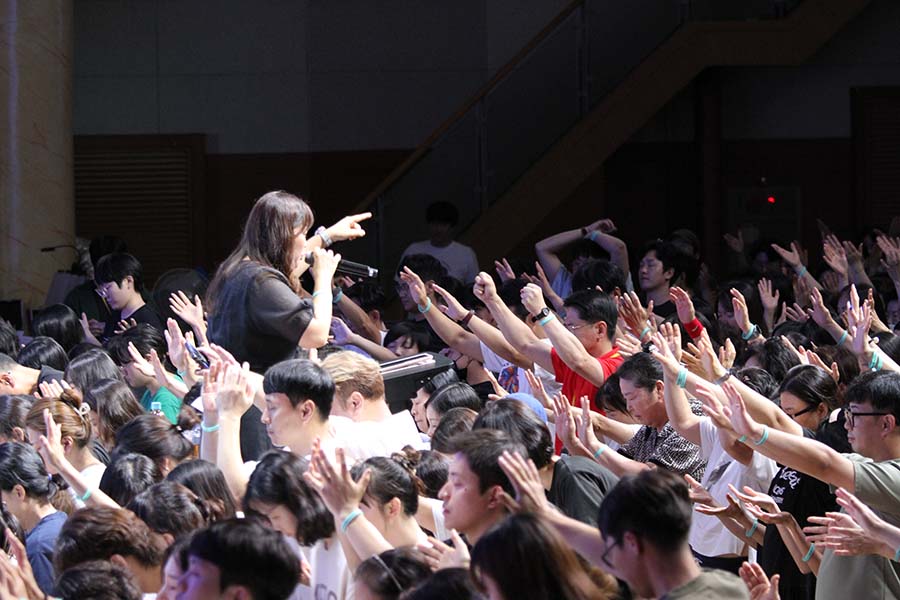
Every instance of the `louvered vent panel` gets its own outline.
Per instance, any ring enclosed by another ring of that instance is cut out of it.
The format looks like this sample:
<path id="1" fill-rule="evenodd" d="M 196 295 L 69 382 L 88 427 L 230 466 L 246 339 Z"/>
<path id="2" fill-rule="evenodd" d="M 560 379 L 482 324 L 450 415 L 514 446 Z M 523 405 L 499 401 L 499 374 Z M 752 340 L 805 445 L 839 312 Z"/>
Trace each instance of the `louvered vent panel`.
<path id="1" fill-rule="evenodd" d="M 855 134 L 857 144 L 860 186 L 867 208 L 866 223 L 886 227 L 893 217 L 900 215 L 900 88 L 864 88 L 854 90 Z"/>
<path id="2" fill-rule="evenodd" d="M 150 286 L 160 274 L 171 268 L 194 266 L 192 231 L 195 196 L 196 149 L 189 144 L 171 144 L 171 137 L 154 143 L 153 136 L 141 136 L 142 143 L 134 143 L 134 138 L 129 138 L 130 143 L 124 144 L 116 138 L 90 138 L 76 142 L 74 164 L 76 215 L 76 231 L 79 236 L 89 238 L 99 235 L 117 235 L 126 241 L 130 250 L 142 263 L 145 273 L 145 283 Z"/>

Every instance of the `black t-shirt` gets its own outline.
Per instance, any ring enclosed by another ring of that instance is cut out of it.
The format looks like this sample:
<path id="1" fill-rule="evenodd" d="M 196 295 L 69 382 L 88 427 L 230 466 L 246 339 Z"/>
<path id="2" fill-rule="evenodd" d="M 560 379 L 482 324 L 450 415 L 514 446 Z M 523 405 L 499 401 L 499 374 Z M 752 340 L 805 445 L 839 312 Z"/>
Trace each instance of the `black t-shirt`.
<path id="1" fill-rule="evenodd" d="M 214 313 L 209 315 L 207 335 L 208 340 L 229 350 L 239 362 L 247 361 L 254 372 L 263 373 L 272 365 L 297 356 L 300 339 L 314 315 L 311 301 L 300 298 L 291 288 L 286 277 L 275 269 L 264 267 L 253 261 L 242 261 L 219 289 Z M 241 450 L 244 461 L 255 460 L 273 446 L 261 421 L 261 412 L 254 405 L 241 418 Z"/>
<path id="2" fill-rule="evenodd" d="M 243 261 L 238 265 L 219 290 L 214 313 L 209 315 L 207 336 L 210 342 L 220 345 L 228 350 L 240 361 L 248 361 L 253 372 L 264 373 L 268 367 L 297 355 L 299 341 L 313 317 L 312 301 L 299 298 L 291 288 L 286 277 L 275 269 L 264 267 L 253 261 Z"/>
<path id="3" fill-rule="evenodd" d="M 165 329 L 165 327 L 160 316 L 150 305 L 146 303 L 129 316 L 127 320 L 133 319 L 137 324 L 149 324 L 161 332 Z M 103 334 L 104 339 L 108 339 L 114 336 L 115 332 L 118 328 L 118 324 L 122 318 L 120 311 L 115 311 L 112 316 L 107 322 Z"/>
<path id="4" fill-rule="evenodd" d="M 96 286 L 94 282 L 89 280 L 72 289 L 67 295 L 64 300 L 64 304 L 72 308 L 79 318 L 83 312 L 89 319 L 107 323 L 113 315 L 113 312 L 100 296 L 97 292 Z"/>
<path id="5" fill-rule="evenodd" d="M 49 383 L 55 380 L 61 383 L 64 379 L 64 372 L 48 366 L 44 365 L 39 369 L 38 383 Z"/>
<path id="6" fill-rule="evenodd" d="M 593 460 L 580 456 L 564 455 L 559 458 L 554 467 L 551 485 L 546 495 L 549 501 L 559 508 L 565 515 L 592 526 L 597 526 L 599 507 L 604 497 L 618 483 L 618 478 L 610 471 Z"/>
<path id="7" fill-rule="evenodd" d="M 839 508 L 828 484 L 791 468 L 781 467 L 771 482 L 768 492 L 779 505 L 782 510 L 788 512 L 794 516 L 801 528 L 809 525 L 807 517 L 824 515 L 826 511 L 835 511 Z M 763 545 L 759 547 L 758 562 L 768 576 L 780 573 L 779 593 L 782 599 L 814 600 L 816 580 L 814 575 L 801 573 L 775 526 L 766 529 Z M 833 427 L 826 425 L 817 432 L 804 429 L 804 437 L 821 441 L 830 446 L 841 438 L 835 435 Z M 837 443 L 836 451 L 845 451 L 841 445 Z M 843 444 L 846 444 L 846 431 L 843 437 Z"/>

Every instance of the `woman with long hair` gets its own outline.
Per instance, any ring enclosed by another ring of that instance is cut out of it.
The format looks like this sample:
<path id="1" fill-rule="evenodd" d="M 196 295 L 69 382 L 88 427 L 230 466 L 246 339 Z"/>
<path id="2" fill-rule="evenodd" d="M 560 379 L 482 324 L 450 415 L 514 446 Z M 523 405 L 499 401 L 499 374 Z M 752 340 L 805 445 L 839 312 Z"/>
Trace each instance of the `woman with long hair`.
<path id="1" fill-rule="evenodd" d="M 619 590 L 615 579 L 604 573 L 591 569 L 554 529 L 539 517 L 532 514 L 519 514 L 507 518 L 481 537 L 472 550 L 471 569 L 473 576 L 491 600 L 541 600 L 549 598 L 560 600 L 594 600 L 618 598 Z"/>
<path id="2" fill-rule="evenodd" d="M 320 227 L 308 240 L 307 235 L 313 224 L 313 212 L 303 199 L 283 191 L 273 191 L 260 197 L 251 210 L 238 246 L 219 267 L 208 289 L 206 303 L 209 314 L 207 335 L 209 342 L 227 348 L 239 362 L 247 361 L 254 372 L 262 373 L 271 365 L 293 357 L 299 348 L 319 348 L 327 342 L 331 323 L 333 298 L 330 284 L 341 256 L 325 249 L 333 242 L 358 238 L 365 234 L 359 222 L 372 216 L 368 213 L 345 217 L 329 228 Z M 259 409 L 251 407 L 241 420 L 241 449 L 245 461 L 254 459 L 271 446 L 261 422 Z M 299 278 L 309 268 L 314 281 L 311 297 L 304 298 Z M 314 261 L 310 267 L 306 259 L 309 253 Z"/>

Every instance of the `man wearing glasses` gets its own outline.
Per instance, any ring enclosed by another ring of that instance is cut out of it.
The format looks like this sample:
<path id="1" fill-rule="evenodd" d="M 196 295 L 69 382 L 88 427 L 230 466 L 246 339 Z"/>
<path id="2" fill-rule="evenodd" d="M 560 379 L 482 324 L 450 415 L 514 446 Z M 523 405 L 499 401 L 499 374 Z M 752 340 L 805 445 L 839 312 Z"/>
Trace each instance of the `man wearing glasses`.
<path id="1" fill-rule="evenodd" d="M 733 428 L 753 444 L 753 449 L 784 465 L 810 475 L 835 487 L 842 487 L 854 494 L 876 511 L 880 517 L 894 525 L 900 525 L 900 386 L 900 373 L 882 372 L 867 373 L 858 377 L 846 390 L 846 428 L 853 453 L 842 454 L 819 442 L 786 433 L 764 426 L 750 417 L 742 400 L 730 395 Z M 851 556 L 836 556 L 832 550 L 825 550 L 819 571 L 815 597 L 819 600 L 852 598 L 862 600 L 900 597 L 900 564 L 875 555 Z"/>

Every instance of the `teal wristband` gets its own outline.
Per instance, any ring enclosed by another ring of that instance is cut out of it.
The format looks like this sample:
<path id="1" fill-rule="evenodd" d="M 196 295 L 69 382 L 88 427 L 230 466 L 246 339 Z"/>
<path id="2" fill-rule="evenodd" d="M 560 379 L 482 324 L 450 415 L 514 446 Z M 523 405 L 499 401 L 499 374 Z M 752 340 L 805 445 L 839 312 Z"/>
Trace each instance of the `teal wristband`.
<path id="1" fill-rule="evenodd" d="M 746 334 L 742 333 L 741 336 L 743 340 L 747 341 L 751 339 L 756 336 L 758 332 L 758 328 L 756 324 L 751 324 L 751 328 L 749 330 Z"/>
<path id="2" fill-rule="evenodd" d="M 805 265 L 801 265 L 801 268 L 796 270 L 796 273 L 798 278 L 802 278 L 807 272 L 807 268 Z"/>
<path id="3" fill-rule="evenodd" d="M 743 443 L 747 441 L 747 436 L 745 435 L 741 435 L 737 440 L 738 442 Z"/>
<path id="4" fill-rule="evenodd" d="M 745 537 L 750 538 L 753 536 L 756 531 L 758 527 L 759 522 L 758 518 L 754 518 L 752 525 L 749 529 L 745 531 Z"/>
<path id="5" fill-rule="evenodd" d="M 687 380 L 687 374 L 688 376 L 687 370 L 683 365 L 679 371 L 677 375 L 676 381 L 676 385 L 680 388 L 685 388 Z"/>
<path id="6" fill-rule="evenodd" d="M 84 503 L 92 496 L 92 490 L 88 488 L 85 493 L 81 496 L 79 498 L 80 501 Z"/>
<path id="7" fill-rule="evenodd" d="M 838 346 L 842 346 L 849 336 L 847 330 L 843 330 L 842 334 L 837 344 Z"/>
<path id="8" fill-rule="evenodd" d="M 883 362 L 881 358 L 877 352 L 873 352 L 872 360 L 870 360 L 869 367 L 871 371 L 877 371 L 881 369 Z"/>
<path id="9" fill-rule="evenodd" d="M 900 549 L 899 547 L 895 553 L 893 560 L 895 562 L 900 562 Z"/>
<path id="10" fill-rule="evenodd" d="M 769 433 L 769 429 L 765 425 L 763 433 L 760 439 L 760 440 L 753 442 L 755 446 L 760 446 L 762 445 L 767 441 Z"/>
<path id="11" fill-rule="evenodd" d="M 596 242 L 596 239 L 599 234 L 599 232 L 595 230 L 588 234 L 587 238 L 592 241 Z"/>
<path id="12" fill-rule="evenodd" d="M 643 339 L 643 338 L 647 333 L 651 331 L 651 327 L 647 326 L 641 332 L 639 336 L 639 339 Z"/>
<path id="13" fill-rule="evenodd" d="M 362 515 L 362 511 L 358 508 L 350 512 L 344 519 L 341 524 L 340 528 L 342 533 L 345 533 L 347 529 L 352 523 L 355 519 Z"/>
<path id="14" fill-rule="evenodd" d="M 540 326 L 544 326 L 548 323 L 555 318 L 555 315 L 552 313 L 541 319 L 538 323 Z"/>
<path id="15" fill-rule="evenodd" d="M 342 298 L 343 297 L 343 293 L 342 289 L 338 288 L 337 293 L 333 295 L 332 303 L 334 304 L 338 304 Z"/>
<path id="16" fill-rule="evenodd" d="M 815 548 L 815 543 L 811 543 L 809 549 L 805 555 L 802 559 L 802 562 L 806 563 L 807 562 L 812 558 Z"/>
<path id="17" fill-rule="evenodd" d="M 211 426 L 207 426 L 201 423 L 201 431 L 205 433 L 210 433 L 218 431 L 220 428 L 220 424 L 216 424 Z"/>
<path id="18" fill-rule="evenodd" d="M 417 305 L 417 308 L 420 313 L 424 314 L 428 312 L 432 307 L 432 303 L 430 298 L 427 298 L 427 302 L 424 306 L 420 305 Z"/>
<path id="19" fill-rule="evenodd" d="M 315 291 L 311 294 L 311 298 L 315 298 L 319 295 L 321 294 L 321 290 L 317 291 Z"/>
<path id="20" fill-rule="evenodd" d="M 601 456 L 606 449 L 608 447 L 605 445 L 601 445 L 598 449 L 598 450 L 594 452 L 593 457 L 596 461 Z"/>

